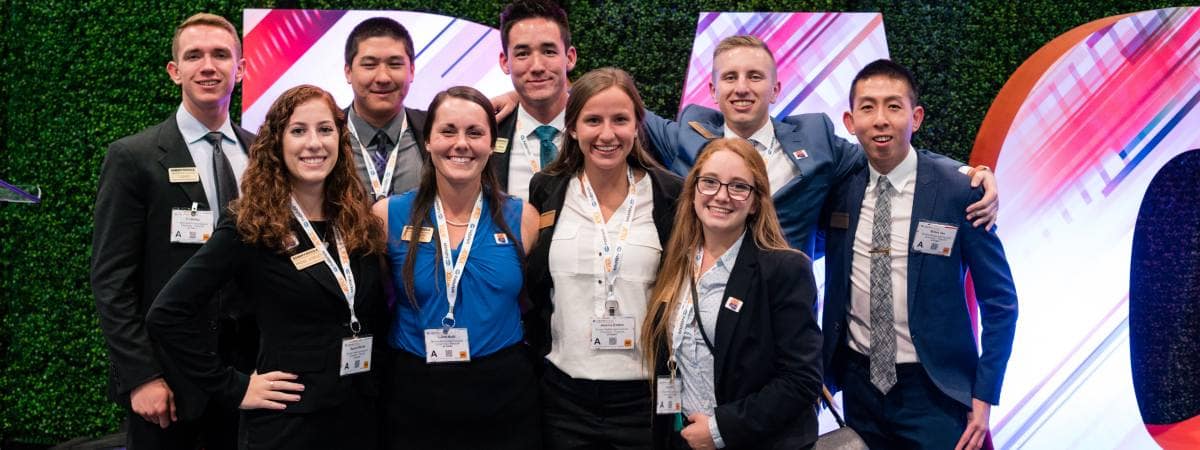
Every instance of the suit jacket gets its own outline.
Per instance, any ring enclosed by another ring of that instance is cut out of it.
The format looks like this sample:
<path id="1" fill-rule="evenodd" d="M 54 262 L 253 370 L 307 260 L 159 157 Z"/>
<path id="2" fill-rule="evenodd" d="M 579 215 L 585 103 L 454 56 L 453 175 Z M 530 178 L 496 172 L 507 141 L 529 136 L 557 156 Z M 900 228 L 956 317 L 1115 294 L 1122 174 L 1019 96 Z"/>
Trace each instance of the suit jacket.
<path id="1" fill-rule="evenodd" d="M 491 157 L 495 162 L 493 165 L 497 179 L 501 187 L 505 192 L 509 191 L 508 181 L 509 173 L 510 155 L 513 150 L 516 143 L 514 139 L 515 134 L 518 111 L 515 110 L 498 123 L 497 137 L 500 139 L 507 139 L 508 143 L 504 152 L 494 152 Z"/>
<path id="2" fill-rule="evenodd" d="M 935 159 L 929 151 L 919 151 L 915 190 L 909 235 L 910 248 L 907 264 L 907 303 L 910 333 L 922 366 L 941 391 L 970 408 L 972 397 L 993 404 L 998 404 L 1004 372 L 1011 350 L 1017 315 L 1017 299 L 1010 270 L 1000 241 L 994 231 L 973 227 L 963 214 L 966 206 L 982 197 L 982 190 L 969 187 L 969 179 L 959 174 L 957 163 L 945 158 Z M 825 380 L 835 392 L 844 374 L 844 360 L 841 352 L 847 351 L 847 320 L 850 297 L 850 275 L 855 232 L 860 224 L 859 215 L 870 171 L 864 167 L 836 188 L 830 197 L 822 222 L 827 234 L 825 310 L 823 315 Z M 911 248 L 919 221 L 928 221 L 958 225 L 957 233 L 950 255 L 943 256 L 914 252 Z M 978 354 L 964 291 L 964 280 L 968 269 L 972 276 L 975 294 L 981 313 L 982 333 L 980 339 L 982 354 Z"/>
<path id="3" fill-rule="evenodd" d="M 178 360 L 182 372 L 198 386 L 236 406 L 244 397 L 250 376 L 222 363 L 210 353 L 193 345 L 206 333 L 201 314 L 211 304 L 212 293 L 232 280 L 243 293 L 243 307 L 254 313 L 260 329 L 260 348 L 255 368 L 259 374 L 279 370 L 299 375 L 297 382 L 306 386 L 299 402 L 287 404 L 286 413 L 305 413 L 340 405 L 353 388 L 371 396 L 378 392 L 373 372 L 339 377 L 342 339 L 351 336 L 349 311 L 346 300 L 328 266 L 323 261 L 298 271 L 289 257 L 314 247 L 298 224 L 292 221 L 291 228 L 300 245 L 284 252 L 242 242 L 233 218 L 226 218 L 210 239 L 169 281 L 151 307 L 147 320 L 152 336 Z M 355 310 L 362 327 L 360 336 L 378 333 L 386 319 L 383 309 L 381 256 L 351 253 L 350 260 L 356 283 Z M 376 341 L 372 350 L 381 350 L 385 343 Z M 337 259 L 337 247 L 330 245 L 331 254 Z"/>
<path id="4" fill-rule="evenodd" d="M 815 407 L 821 386 L 820 332 L 813 312 L 817 292 L 811 269 L 811 260 L 799 252 L 761 250 L 751 235 L 746 235 L 731 271 L 716 322 L 714 368 L 716 402 L 715 417 L 727 449 L 790 449 L 803 448 L 815 442 L 817 435 L 817 417 Z M 669 448 L 673 419 L 672 415 L 656 415 L 654 421 L 655 448 Z M 656 374 L 668 377 L 667 361 L 668 350 L 665 345 L 659 348 Z M 732 297 L 743 301 L 738 312 L 723 306 Z"/>
<path id="5" fill-rule="evenodd" d="M 197 244 L 171 243 L 168 235 L 173 208 L 189 208 L 194 202 L 210 210 L 201 182 L 169 183 L 168 168 L 196 167 L 173 114 L 170 118 L 137 134 L 123 138 L 111 144 L 102 165 L 95 208 L 91 268 L 91 283 L 110 360 L 108 396 L 129 409 L 129 394 L 134 388 L 157 377 L 165 377 L 175 396 L 178 417 L 185 419 L 199 417 L 209 398 L 199 388 L 182 377 L 177 365 L 149 338 L 144 325 L 144 317 L 155 297 L 167 281 L 201 246 Z M 202 314 L 208 328 L 192 345 L 215 352 L 218 348 L 218 303 L 214 302 Z M 254 140 L 254 135 L 234 125 L 243 152 Z"/>
<path id="6" fill-rule="evenodd" d="M 407 120 L 407 126 L 412 132 L 422 161 L 426 161 L 424 127 L 427 116 L 426 111 L 408 108 L 404 108 Z M 369 199 L 369 203 L 374 203 L 373 189 L 366 166 L 367 163 L 374 163 L 370 160 L 363 160 L 358 146 L 353 146 L 352 151 L 355 170 Z M 414 186 L 406 186 L 398 176 L 392 179 L 391 195 L 401 194 L 416 187 Z M 349 108 L 344 108 L 343 112 L 349 121 Z M 378 174 L 381 178 L 383 173 Z"/>
<path id="7" fill-rule="evenodd" d="M 549 270 L 549 252 L 552 239 L 561 211 L 570 179 L 577 174 L 548 175 L 544 173 L 537 173 L 531 180 L 529 201 L 534 208 L 541 212 L 543 221 L 539 226 L 538 241 L 526 259 L 526 290 L 533 307 L 523 315 L 526 340 L 540 357 L 548 354 L 551 348 L 550 335 L 550 319 L 553 309 L 551 294 L 553 280 Z M 646 171 L 652 182 L 652 215 L 661 245 L 665 248 L 673 225 L 677 201 L 683 182 L 675 175 L 659 168 Z"/>
<path id="8" fill-rule="evenodd" d="M 858 146 L 835 135 L 832 122 L 822 113 L 789 116 L 781 120 L 772 118 L 776 137 L 786 155 L 796 167 L 798 174 L 791 182 L 777 191 L 773 196 L 779 220 L 790 246 L 812 256 L 815 250 L 814 232 L 822 205 L 831 186 L 852 172 L 866 165 L 866 157 Z M 724 119 L 720 112 L 697 105 L 689 105 L 681 114 L 679 122 L 672 122 L 647 111 L 645 122 L 646 130 L 653 152 L 662 164 L 684 177 L 694 164 L 701 150 L 711 137 L 716 138 L 723 137 Z M 696 127 L 705 130 L 703 135 Z"/>

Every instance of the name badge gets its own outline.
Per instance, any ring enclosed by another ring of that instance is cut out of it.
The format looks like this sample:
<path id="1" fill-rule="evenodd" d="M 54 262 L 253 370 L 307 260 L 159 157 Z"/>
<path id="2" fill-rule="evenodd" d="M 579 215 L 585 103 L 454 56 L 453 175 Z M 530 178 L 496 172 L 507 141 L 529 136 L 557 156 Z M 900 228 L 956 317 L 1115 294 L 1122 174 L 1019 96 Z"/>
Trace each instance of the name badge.
<path id="1" fill-rule="evenodd" d="M 324 257 L 316 247 L 305 251 L 292 256 L 291 255 L 291 260 L 298 271 L 299 270 L 303 270 L 308 267 L 324 261 Z"/>
<path id="2" fill-rule="evenodd" d="M 540 214 L 539 219 L 539 230 L 552 226 L 555 222 L 556 212 L 555 210 L 551 210 Z"/>
<path id="3" fill-rule="evenodd" d="M 849 214 L 844 212 L 833 212 L 830 217 L 830 228 L 839 229 L 848 229 L 849 225 Z"/>
<path id="4" fill-rule="evenodd" d="M 495 153 L 504 153 L 507 151 L 509 143 L 509 139 L 505 138 L 497 138 L 494 150 Z"/>
<path id="5" fill-rule="evenodd" d="M 592 331 L 591 348 L 597 350 L 630 350 L 634 348 L 636 328 L 636 320 L 631 316 L 607 316 L 592 319 Z"/>
<path id="6" fill-rule="evenodd" d="M 680 382 L 669 377 L 657 377 L 656 388 L 656 414 L 673 414 L 681 412 L 680 389 Z"/>
<path id="7" fill-rule="evenodd" d="M 177 168 L 168 168 L 169 183 L 185 183 L 200 182 L 200 177 L 195 167 L 181 167 Z"/>
<path id="8" fill-rule="evenodd" d="M 366 372 L 370 371 L 373 340 L 373 336 L 362 336 L 364 337 L 342 339 L 341 362 L 340 376 L 343 376 Z"/>
<path id="9" fill-rule="evenodd" d="M 958 227 L 953 225 L 924 221 L 920 221 L 918 224 L 912 248 L 914 252 L 916 252 L 948 257 L 952 250 Z"/>
<path id="10" fill-rule="evenodd" d="M 430 227 L 422 227 L 418 235 L 419 242 L 424 243 L 432 242 L 433 229 Z M 404 241 L 409 241 L 412 239 L 413 231 L 413 226 L 406 226 L 402 229 L 401 240 Z"/>
<path id="11" fill-rule="evenodd" d="M 188 209 L 173 209 L 170 228 L 170 243 L 203 244 L 210 238 L 213 232 L 213 212 Z"/>
<path id="12" fill-rule="evenodd" d="M 425 329 L 426 362 L 430 364 L 445 363 L 470 362 L 469 342 L 467 328 L 452 328 L 445 330 L 437 327 L 437 329 Z"/>

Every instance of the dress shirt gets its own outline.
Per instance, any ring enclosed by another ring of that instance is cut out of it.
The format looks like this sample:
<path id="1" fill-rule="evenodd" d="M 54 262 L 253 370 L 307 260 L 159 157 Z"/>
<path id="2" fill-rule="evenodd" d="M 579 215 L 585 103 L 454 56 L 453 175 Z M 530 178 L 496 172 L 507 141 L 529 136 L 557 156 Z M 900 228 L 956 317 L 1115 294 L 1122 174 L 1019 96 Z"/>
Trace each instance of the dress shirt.
<path id="1" fill-rule="evenodd" d="M 886 176 L 895 189 L 891 201 L 891 272 L 896 340 L 896 363 L 908 363 L 919 362 L 909 329 L 907 294 L 907 268 L 909 249 L 909 234 L 916 180 L 917 153 L 910 147 L 905 159 Z M 863 199 L 854 240 L 851 270 L 851 289 L 849 319 L 850 348 L 864 355 L 869 354 L 871 338 L 870 314 L 871 302 L 871 260 L 872 226 L 877 195 L 875 191 L 880 174 L 873 166 L 869 166 L 869 179 Z"/>
<path id="2" fill-rule="evenodd" d="M 776 137 L 772 120 L 768 120 L 765 124 L 754 133 L 749 139 L 761 156 L 766 164 L 772 195 L 792 181 L 798 174 L 798 169 L 793 161 L 783 152 L 782 145 Z M 735 137 L 739 136 L 726 125 L 723 132 L 726 137 Z"/>
<path id="3" fill-rule="evenodd" d="M 550 320 L 552 344 L 547 359 L 559 369 L 573 378 L 593 380 L 645 380 L 648 375 L 640 357 L 641 342 L 636 342 L 633 350 L 593 350 L 590 343 L 592 319 L 603 316 L 606 296 L 603 263 L 600 253 L 601 239 L 592 220 L 590 205 L 583 191 L 579 176 L 574 176 L 569 182 L 549 251 L 549 265 L 554 284 L 551 294 L 554 310 Z M 633 316 L 635 323 L 640 326 L 645 318 L 649 294 L 655 280 L 662 250 L 652 216 L 653 201 L 651 177 L 644 175 L 635 184 L 637 191 L 635 211 L 614 287 L 619 304 L 617 314 Z M 611 243 L 615 246 L 624 215 L 625 203 L 604 224 Z"/>
<path id="4" fill-rule="evenodd" d="M 698 412 L 709 416 L 709 429 L 717 448 L 724 448 L 715 416 L 716 401 L 714 356 L 707 346 L 694 317 L 690 287 L 685 287 L 682 292 L 684 301 L 680 302 L 675 313 L 676 323 L 681 325 L 673 327 L 672 340 L 676 362 L 682 384 L 681 393 L 682 409 L 685 417 Z M 745 233 L 699 277 L 696 288 L 699 310 L 704 332 L 715 345 L 717 320 L 727 283 L 745 237 Z"/>
<path id="5" fill-rule="evenodd" d="M 240 191 L 240 184 L 243 173 L 248 164 L 248 156 L 238 141 L 230 120 L 226 117 L 225 122 L 216 130 L 210 130 L 196 118 L 181 104 L 176 113 L 176 120 L 182 136 L 194 163 L 202 185 L 210 210 L 213 210 L 218 203 L 215 186 L 216 182 L 213 164 L 213 146 L 205 138 L 210 131 L 219 131 L 222 136 L 221 144 L 222 150 L 228 160 L 233 171 Z M 215 227 L 219 214 L 214 213 L 212 216 Z"/>
<path id="6" fill-rule="evenodd" d="M 529 184 L 533 174 L 531 161 L 540 163 L 540 140 L 534 130 L 543 125 L 548 125 L 559 131 L 554 139 L 556 147 L 561 152 L 565 134 L 565 109 L 559 113 L 550 123 L 544 124 L 534 118 L 522 107 L 518 106 L 516 114 L 518 114 L 513 135 L 516 142 L 509 142 L 508 189 L 507 193 L 525 200 L 528 200 Z"/>
<path id="7" fill-rule="evenodd" d="M 408 125 L 406 112 L 402 107 L 400 113 L 393 117 L 382 129 L 391 142 L 382 158 L 386 159 L 399 141 L 393 184 L 383 188 L 390 189 L 394 186 L 401 187 L 395 191 L 389 191 L 389 194 L 401 194 L 419 185 L 423 162 L 422 156 L 413 133 Z M 375 152 L 375 147 L 372 142 L 381 128 L 374 127 L 358 115 L 352 105 L 349 109 L 348 119 L 352 122 L 357 135 L 351 137 L 352 152 L 356 159 L 361 159 L 361 145 L 366 147 L 369 154 Z M 364 180 L 367 193 L 374 199 L 374 194 L 369 180 Z M 367 159 L 364 164 L 374 164 L 374 159 Z M 376 175 L 382 178 L 384 172 L 380 172 Z"/>

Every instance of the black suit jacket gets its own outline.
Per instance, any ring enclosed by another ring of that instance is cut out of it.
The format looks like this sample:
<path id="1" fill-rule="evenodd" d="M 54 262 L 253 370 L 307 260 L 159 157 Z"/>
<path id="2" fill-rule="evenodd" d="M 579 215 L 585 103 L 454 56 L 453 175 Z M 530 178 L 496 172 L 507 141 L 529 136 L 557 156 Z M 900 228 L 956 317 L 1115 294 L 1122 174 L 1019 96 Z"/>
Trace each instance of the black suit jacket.
<path id="1" fill-rule="evenodd" d="M 340 405 L 352 388 L 369 395 L 377 393 L 374 371 L 348 376 L 339 376 L 342 339 L 351 336 L 349 309 L 332 273 L 323 261 L 298 271 L 289 257 L 314 247 L 297 223 L 290 224 L 300 245 L 289 251 L 283 252 L 242 242 L 233 218 L 226 218 L 215 232 L 213 237 L 185 264 L 162 290 L 150 310 L 147 320 L 152 336 L 173 355 L 188 378 L 203 389 L 233 404 L 239 404 L 248 388 L 249 376 L 221 363 L 214 355 L 192 344 L 206 334 L 202 312 L 210 307 L 213 293 L 232 280 L 242 293 L 243 307 L 255 315 L 260 331 L 260 348 L 255 368 L 259 374 L 279 370 L 299 375 L 297 382 L 306 386 L 299 402 L 288 404 L 285 413 L 303 413 Z M 381 256 L 350 254 L 350 262 L 356 282 L 355 310 L 362 327 L 361 335 L 377 334 L 386 318 L 382 311 Z M 384 336 L 377 335 L 372 349 L 378 351 L 385 345 Z M 330 251 L 336 260 L 337 251 L 330 238 Z"/>
<path id="2" fill-rule="evenodd" d="M 817 293 L 810 260 L 801 253 L 792 251 L 760 250 L 749 233 L 744 240 L 726 286 L 716 324 L 714 364 L 714 384 L 717 404 L 715 416 L 726 449 L 794 449 L 806 447 L 816 441 L 817 419 L 815 407 L 821 387 L 821 353 L 822 335 L 816 321 L 813 308 Z M 672 434 L 672 415 L 656 415 L 654 421 L 655 448 L 667 448 Z M 666 376 L 668 350 L 664 345 L 658 352 L 657 374 Z M 742 300 L 740 310 L 735 312 L 726 305 L 730 297 Z"/>
<path id="3" fill-rule="evenodd" d="M 209 399 L 201 390 L 181 377 L 178 368 L 149 337 L 144 326 L 144 317 L 155 297 L 171 276 L 200 248 L 199 244 L 171 243 L 169 237 L 171 215 L 174 208 L 188 208 L 194 202 L 210 210 L 201 182 L 169 183 L 168 168 L 196 167 L 173 115 L 166 121 L 111 144 L 102 165 L 95 208 L 91 269 L 91 284 L 110 358 L 109 397 L 128 409 L 130 391 L 156 377 L 165 377 L 174 394 L 178 416 L 182 419 L 198 418 Z M 218 349 L 218 303 L 214 302 L 201 316 L 207 321 L 206 331 L 192 345 L 214 352 Z M 254 135 L 234 125 L 243 152 L 254 140 Z"/>
<path id="4" fill-rule="evenodd" d="M 514 137 L 518 111 L 515 110 L 498 123 L 497 135 L 498 139 L 507 139 L 507 144 L 504 152 L 494 152 L 491 158 L 496 161 L 493 165 L 497 179 L 501 187 L 505 192 L 509 192 L 508 182 L 510 158 L 510 154 L 514 149 L 515 142 Z"/>
<path id="5" fill-rule="evenodd" d="M 530 204 L 542 214 L 543 222 L 539 224 L 538 241 L 526 260 L 526 289 L 533 307 L 523 315 L 526 340 L 539 355 L 545 356 L 550 350 L 550 317 L 554 310 L 550 293 L 554 283 L 550 273 L 548 256 L 555 228 L 562 209 L 570 179 L 576 175 L 548 175 L 544 173 L 536 173 L 530 183 Z M 665 248 L 673 225 L 677 201 L 683 182 L 678 176 L 664 170 L 656 168 L 646 171 L 652 182 L 652 215 L 661 245 Z M 552 213 L 552 220 L 545 222 Z"/>

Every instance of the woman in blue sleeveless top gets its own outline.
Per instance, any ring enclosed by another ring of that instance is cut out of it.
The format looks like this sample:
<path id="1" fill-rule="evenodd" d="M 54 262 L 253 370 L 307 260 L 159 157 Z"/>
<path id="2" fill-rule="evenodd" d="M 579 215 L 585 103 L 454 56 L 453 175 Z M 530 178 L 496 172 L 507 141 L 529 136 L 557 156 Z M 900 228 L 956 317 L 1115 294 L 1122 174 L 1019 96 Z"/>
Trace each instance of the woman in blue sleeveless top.
<path id="1" fill-rule="evenodd" d="M 533 365 L 523 338 L 520 316 L 524 256 L 537 236 L 538 213 L 531 206 L 500 191 L 490 157 L 497 136 L 492 104 L 480 92 L 468 87 L 455 87 L 437 94 L 430 106 L 424 132 L 427 152 L 419 189 L 383 200 L 374 205 L 373 212 L 385 221 L 388 232 L 388 254 L 397 291 L 392 324 L 387 340 L 391 356 L 387 358 L 385 406 L 387 420 L 384 433 L 387 447 L 399 449 L 508 448 L 515 449 L 540 448 L 539 411 Z"/>

